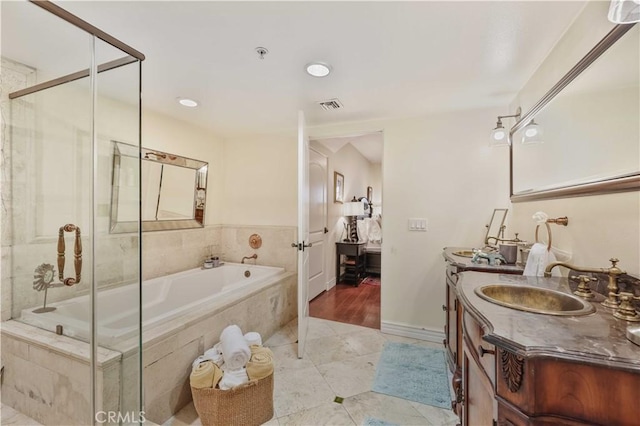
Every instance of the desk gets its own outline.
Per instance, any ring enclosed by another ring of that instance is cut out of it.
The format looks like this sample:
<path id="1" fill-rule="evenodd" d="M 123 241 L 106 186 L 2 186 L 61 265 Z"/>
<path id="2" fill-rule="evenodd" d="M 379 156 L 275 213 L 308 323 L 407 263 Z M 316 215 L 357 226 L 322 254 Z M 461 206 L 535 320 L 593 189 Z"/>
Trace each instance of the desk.
<path id="1" fill-rule="evenodd" d="M 336 242 L 336 283 L 342 282 L 349 283 L 357 286 L 365 273 L 365 243 Z"/>

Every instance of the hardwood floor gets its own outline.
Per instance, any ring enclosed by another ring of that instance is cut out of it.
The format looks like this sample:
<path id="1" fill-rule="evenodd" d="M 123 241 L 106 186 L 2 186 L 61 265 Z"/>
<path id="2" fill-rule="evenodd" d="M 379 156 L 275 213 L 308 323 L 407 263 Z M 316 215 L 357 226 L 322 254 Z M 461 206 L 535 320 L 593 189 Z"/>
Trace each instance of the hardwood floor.
<path id="1" fill-rule="evenodd" d="M 366 285 L 362 284 L 357 287 L 345 284 L 339 284 L 327 291 L 322 293 L 310 302 L 310 316 L 325 319 L 368 327 L 380 330 L 380 286 Z"/>

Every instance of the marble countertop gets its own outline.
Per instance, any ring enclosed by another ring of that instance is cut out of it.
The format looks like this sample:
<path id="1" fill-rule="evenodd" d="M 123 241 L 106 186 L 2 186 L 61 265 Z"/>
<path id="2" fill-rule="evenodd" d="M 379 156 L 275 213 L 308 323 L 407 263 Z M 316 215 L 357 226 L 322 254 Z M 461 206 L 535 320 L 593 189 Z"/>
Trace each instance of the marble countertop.
<path id="1" fill-rule="evenodd" d="M 458 296 L 466 311 L 481 323 L 485 333 L 483 339 L 492 344 L 497 345 L 525 357 L 554 357 L 629 370 L 640 373 L 640 347 L 627 340 L 625 336 L 626 328 L 632 323 L 614 318 L 611 311 L 599 305 L 604 297 L 598 294 L 592 303 L 596 309 L 595 313 L 577 317 L 565 317 L 532 313 L 512 309 L 488 302 L 475 294 L 474 290 L 483 285 L 500 283 L 535 286 L 570 293 L 570 286 L 567 278 L 552 278 L 530 277 L 507 274 L 492 274 L 470 271 L 461 273 L 457 285 Z"/>
<path id="2" fill-rule="evenodd" d="M 464 250 L 472 250 L 471 248 L 465 247 L 445 247 L 443 250 L 443 257 L 450 263 L 462 269 L 477 271 L 483 271 L 495 273 L 498 272 L 516 274 L 521 274 L 524 270 L 524 265 L 518 264 L 492 265 L 488 265 L 486 260 L 482 259 L 479 264 L 471 262 L 471 258 L 454 255 L 453 252 Z"/>

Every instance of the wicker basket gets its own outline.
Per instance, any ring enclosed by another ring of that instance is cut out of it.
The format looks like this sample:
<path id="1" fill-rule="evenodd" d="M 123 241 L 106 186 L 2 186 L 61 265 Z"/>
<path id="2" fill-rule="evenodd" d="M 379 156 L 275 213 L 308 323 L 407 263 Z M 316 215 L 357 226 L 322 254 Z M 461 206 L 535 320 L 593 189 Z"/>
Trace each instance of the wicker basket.
<path id="1" fill-rule="evenodd" d="M 229 390 L 224 390 L 213 388 L 207 388 L 199 389 L 191 388 L 195 407 L 203 426 L 218 425 L 260 425 L 270 420 L 273 416 L 273 373 L 261 380 L 254 380 Z"/>

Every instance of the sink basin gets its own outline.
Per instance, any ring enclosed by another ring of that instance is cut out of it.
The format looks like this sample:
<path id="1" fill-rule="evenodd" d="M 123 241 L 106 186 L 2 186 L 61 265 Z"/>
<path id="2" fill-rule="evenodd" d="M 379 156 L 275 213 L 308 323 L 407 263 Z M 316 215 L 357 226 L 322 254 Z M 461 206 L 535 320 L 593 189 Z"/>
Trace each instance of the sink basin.
<path id="1" fill-rule="evenodd" d="M 592 304 L 575 296 L 557 291 L 537 287 L 502 284 L 492 284 L 479 287 L 474 290 L 478 296 L 490 302 L 506 307 L 518 310 L 549 315 L 568 316 L 573 316 L 586 315 L 596 311 Z"/>
<path id="2" fill-rule="evenodd" d="M 452 254 L 457 256 L 464 257 L 472 258 L 474 254 L 475 253 L 471 250 L 458 250 L 460 251 L 456 251 L 452 252 Z"/>
<path id="3" fill-rule="evenodd" d="M 640 325 L 637 325 L 633 326 L 629 326 L 626 331 L 626 335 L 629 340 L 637 345 L 640 345 Z"/>

